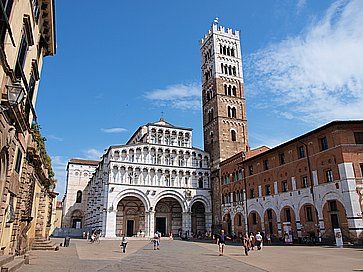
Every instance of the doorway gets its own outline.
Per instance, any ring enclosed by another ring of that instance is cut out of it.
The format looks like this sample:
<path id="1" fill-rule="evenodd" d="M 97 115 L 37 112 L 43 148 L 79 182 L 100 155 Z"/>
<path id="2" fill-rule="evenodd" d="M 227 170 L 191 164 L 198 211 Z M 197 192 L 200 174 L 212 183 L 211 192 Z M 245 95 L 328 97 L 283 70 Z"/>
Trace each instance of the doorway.
<path id="1" fill-rule="evenodd" d="M 156 220 L 156 231 L 160 232 L 162 237 L 166 235 L 166 217 L 157 217 Z"/>
<path id="2" fill-rule="evenodd" d="M 73 219 L 72 225 L 72 229 L 73 228 L 79 229 L 82 228 L 82 223 L 81 219 Z"/>
<path id="3" fill-rule="evenodd" d="M 127 235 L 128 237 L 132 237 L 134 234 L 134 220 L 127 220 Z"/>

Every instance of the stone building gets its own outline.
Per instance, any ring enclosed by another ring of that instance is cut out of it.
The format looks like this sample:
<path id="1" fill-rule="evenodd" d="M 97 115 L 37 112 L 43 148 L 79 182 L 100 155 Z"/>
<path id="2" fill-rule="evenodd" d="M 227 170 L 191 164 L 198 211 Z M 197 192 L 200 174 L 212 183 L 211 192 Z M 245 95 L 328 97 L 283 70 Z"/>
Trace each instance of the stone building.
<path id="1" fill-rule="evenodd" d="M 66 192 L 64 196 L 63 203 L 63 214 L 62 227 L 67 227 L 81 229 L 84 225 L 84 216 L 86 212 L 87 204 L 87 191 L 85 191 L 87 185 L 95 171 L 98 165 L 99 161 L 89 160 L 75 159 L 71 159 L 68 163 L 67 167 L 67 171 Z"/>
<path id="2" fill-rule="evenodd" d="M 219 197 L 220 193 L 219 163 L 241 151 L 246 151 L 248 146 L 247 133 L 246 105 L 245 101 L 241 51 L 239 31 L 234 31 L 214 23 L 212 27 L 200 42 L 201 48 L 202 92 L 203 114 L 204 142 L 204 149 L 211 155 L 211 172 L 213 203 L 214 226 L 219 226 L 221 222 L 220 214 L 221 214 Z"/>
<path id="3" fill-rule="evenodd" d="M 110 238 L 124 235 L 131 236 L 140 235 L 150 237 L 157 229 L 163 236 L 167 236 L 171 233 L 178 235 L 180 231 L 192 233 L 204 233 L 211 230 L 212 223 L 210 185 L 209 154 L 192 146 L 192 129 L 173 126 L 161 118 L 160 121 L 142 126 L 134 133 L 126 145 L 114 146 L 109 147 L 98 166 L 88 185 L 88 202 L 85 226 L 92 229 L 101 229 L 105 236 Z"/>
<path id="4" fill-rule="evenodd" d="M 47 237 L 49 206 L 55 196 L 53 191 L 55 183 L 49 175 L 51 169 L 50 162 L 45 152 L 40 147 L 41 143 L 36 139 L 37 135 L 31 128 L 32 123 L 36 120 L 36 114 L 34 109 L 43 62 L 43 57 L 55 55 L 55 29 L 54 0 L 15 1 L 11 0 L 2 0 L 0 7 L 0 80 L 1 99 L 0 110 L 0 237 L 0 254 L 12 254 L 16 252 L 21 253 L 27 250 L 36 236 Z"/>
<path id="5" fill-rule="evenodd" d="M 344 241 L 363 242 L 363 222 L 362 218 L 363 198 L 363 121 L 334 121 L 271 149 L 254 150 L 254 154 L 242 152 L 228 159 L 221 163 L 222 192 L 221 196 L 223 217 L 223 226 L 227 232 L 241 234 L 247 231 L 253 232 L 262 231 L 276 239 L 288 235 L 293 240 L 308 236 L 319 237 L 327 241 L 334 239 L 333 228 L 341 228 Z"/>

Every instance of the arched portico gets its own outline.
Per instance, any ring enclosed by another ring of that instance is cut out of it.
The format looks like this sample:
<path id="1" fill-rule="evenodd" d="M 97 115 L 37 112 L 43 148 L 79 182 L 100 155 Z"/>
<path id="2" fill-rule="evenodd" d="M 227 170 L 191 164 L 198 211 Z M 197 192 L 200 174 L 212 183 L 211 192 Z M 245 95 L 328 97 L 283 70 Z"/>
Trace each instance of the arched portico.
<path id="1" fill-rule="evenodd" d="M 168 236 L 171 234 L 176 237 L 182 229 L 182 206 L 176 198 L 167 196 L 158 200 L 155 206 L 155 231 L 158 231 L 163 236 Z"/>

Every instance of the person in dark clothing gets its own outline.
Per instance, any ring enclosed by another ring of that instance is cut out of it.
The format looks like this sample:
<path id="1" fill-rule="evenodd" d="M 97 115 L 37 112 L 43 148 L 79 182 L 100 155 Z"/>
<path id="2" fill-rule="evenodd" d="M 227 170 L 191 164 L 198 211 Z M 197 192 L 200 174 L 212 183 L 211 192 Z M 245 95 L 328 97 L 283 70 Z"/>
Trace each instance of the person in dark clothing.
<path id="1" fill-rule="evenodd" d="M 217 242 L 219 249 L 219 256 L 223 256 L 224 252 L 225 245 L 226 241 L 226 239 L 230 239 L 224 234 L 224 230 L 221 230 L 220 236 L 219 234 L 217 237 Z"/>

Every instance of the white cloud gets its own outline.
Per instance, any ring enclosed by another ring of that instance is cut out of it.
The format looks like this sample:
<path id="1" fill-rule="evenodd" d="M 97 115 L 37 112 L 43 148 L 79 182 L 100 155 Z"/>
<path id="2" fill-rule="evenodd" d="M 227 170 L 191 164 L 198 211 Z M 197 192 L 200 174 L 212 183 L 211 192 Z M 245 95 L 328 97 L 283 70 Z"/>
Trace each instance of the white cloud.
<path id="1" fill-rule="evenodd" d="M 157 89 L 147 92 L 145 95 L 146 98 L 153 101 L 159 106 L 171 106 L 172 108 L 186 110 L 199 110 L 201 106 L 201 88 L 200 84 L 194 83 L 187 84 L 182 84 L 170 85 L 163 89 Z"/>
<path id="2" fill-rule="evenodd" d="M 127 129 L 118 127 L 114 127 L 116 128 L 102 128 L 101 131 L 107 133 L 122 133 L 127 131 Z"/>
<path id="3" fill-rule="evenodd" d="M 297 13 L 298 14 L 304 9 L 307 3 L 307 0 L 298 0 L 296 5 Z"/>
<path id="4" fill-rule="evenodd" d="M 256 90 L 260 98 L 262 93 L 270 106 L 281 108 L 282 114 L 289 118 L 299 118 L 309 122 L 313 121 L 320 123 L 335 119 L 353 119 L 362 118 L 363 112 L 363 2 L 359 0 L 337 1 L 329 7 L 322 19 L 312 24 L 300 35 L 288 38 L 280 43 L 273 44 L 252 55 L 247 66 L 251 84 L 248 88 Z"/>
<path id="5" fill-rule="evenodd" d="M 47 140 L 52 140 L 62 142 L 64 139 L 60 137 L 56 136 L 52 134 L 48 135 L 46 137 Z"/>
<path id="6" fill-rule="evenodd" d="M 98 150 L 94 148 L 89 148 L 91 149 L 86 150 L 83 152 L 85 157 L 85 159 L 98 160 L 99 160 L 102 155 L 104 154 L 103 152 Z"/>

